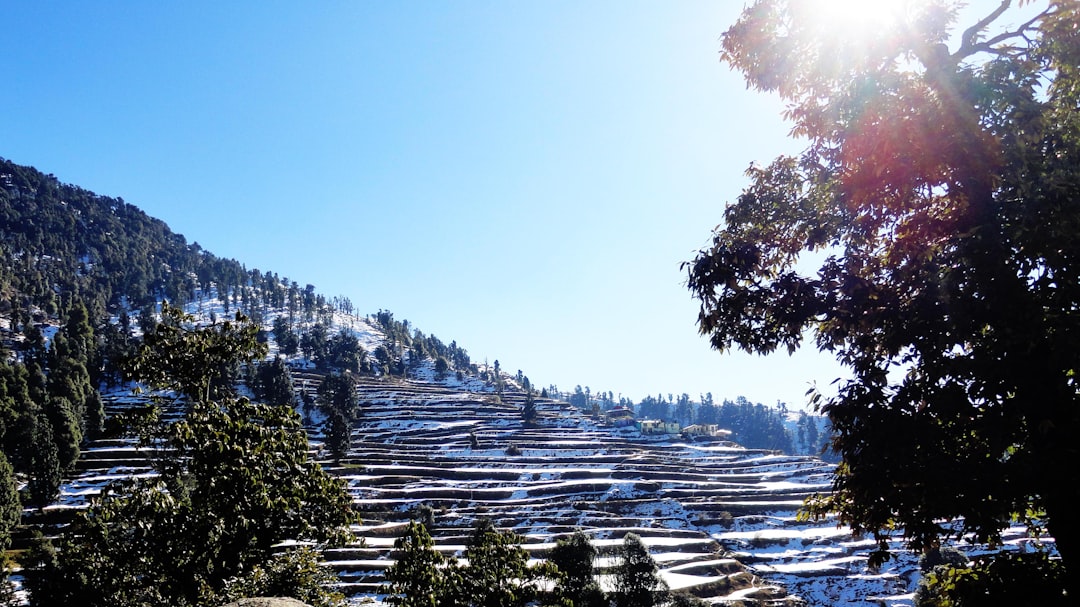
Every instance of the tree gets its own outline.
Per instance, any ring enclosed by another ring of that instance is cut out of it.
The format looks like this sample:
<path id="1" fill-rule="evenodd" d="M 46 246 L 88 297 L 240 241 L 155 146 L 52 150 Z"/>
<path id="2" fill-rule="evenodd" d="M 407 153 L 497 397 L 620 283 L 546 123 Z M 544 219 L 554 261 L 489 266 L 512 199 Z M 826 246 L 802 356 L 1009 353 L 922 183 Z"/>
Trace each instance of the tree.
<path id="1" fill-rule="evenodd" d="M 1045 552 L 1038 551 L 1031 553 L 1005 552 L 977 557 L 969 566 L 965 557 L 958 563 L 934 567 L 921 578 L 914 598 L 916 607 L 977 607 L 990 604 L 1009 605 L 1028 605 L 1040 607 L 1066 607 L 1075 603 L 1060 590 L 1066 583 L 1066 573 L 1061 561 L 1049 557 Z M 1042 583 L 1030 583 L 1039 579 Z"/>
<path id="2" fill-rule="evenodd" d="M 54 438 L 52 425 L 42 409 L 38 409 L 38 415 L 34 418 L 31 439 L 31 450 L 27 488 L 28 503 L 40 509 L 51 503 L 57 497 L 62 480 L 62 472 L 57 445 Z"/>
<path id="3" fill-rule="evenodd" d="M 449 363 L 446 358 L 439 356 L 435 360 L 435 364 L 434 366 L 437 379 L 442 380 L 445 376 L 449 368 Z"/>
<path id="4" fill-rule="evenodd" d="M 339 542 L 346 539 L 352 514 L 344 484 L 307 459 L 308 444 L 300 420 L 291 406 L 256 403 L 229 397 L 211 401 L 214 372 L 250 358 L 260 347 L 247 320 L 238 316 L 235 326 L 174 330 L 159 326 L 150 345 L 162 349 L 140 353 L 136 375 L 155 388 L 180 387 L 191 400 L 185 418 L 144 438 L 151 444 L 165 446 L 153 461 L 158 474 L 149 478 L 135 478 L 110 483 L 65 532 L 55 559 L 44 559 L 32 578 L 53 581 L 33 588 L 31 599 L 36 605 L 217 605 L 253 588 L 266 588 L 326 604 L 335 600 L 318 586 L 314 556 L 279 554 L 275 546 L 288 539 Z M 187 320 L 177 312 L 166 312 L 181 321 Z M 197 364 L 205 351 L 208 365 Z"/>
<path id="5" fill-rule="evenodd" d="M 294 332 L 290 329 L 288 321 L 284 316 L 277 316 L 273 322 L 273 332 L 276 343 L 281 353 L 286 356 L 292 356 L 299 350 L 300 341 Z"/>
<path id="6" fill-rule="evenodd" d="M 803 154 L 749 169 L 750 184 L 726 211 L 710 245 L 688 264 L 688 286 L 701 303 L 698 326 L 716 349 L 740 348 L 750 352 L 795 351 L 807 336 L 851 371 L 835 397 L 812 396 L 831 421 L 834 448 L 842 457 L 832 493 L 808 504 L 814 516 L 833 511 L 855 531 L 873 534 L 880 548 L 873 561 L 885 558 L 889 532 L 900 528 L 912 548 L 929 549 L 956 530 L 981 542 L 999 544 L 1001 530 L 1013 519 L 1050 530 L 1066 568 L 1075 571 L 1080 539 L 1074 505 L 1080 502 L 1080 471 L 1063 463 L 1079 461 L 1080 400 L 1074 376 L 1080 364 L 1076 338 L 1080 333 L 1080 184 L 1080 12 L 1075 1 L 1049 1 L 1010 31 L 997 24 L 1013 12 L 1009 0 L 950 39 L 955 13 L 946 2 L 927 2 L 866 37 L 829 32 L 797 0 L 759 0 L 723 35 L 723 59 L 744 74 L 750 87 L 782 96 L 795 133 L 809 142 Z M 958 528 L 942 522 L 963 518 Z"/>
<path id="7" fill-rule="evenodd" d="M 477 522 L 467 543 L 465 555 L 468 563 L 462 572 L 462 603 L 474 607 L 523 607 L 531 602 L 539 593 L 535 583 L 545 572 L 544 568 L 528 566 L 528 554 L 520 545 L 520 537 L 510 532 L 499 532 L 489 519 L 481 518 Z"/>
<path id="8" fill-rule="evenodd" d="M 522 408 L 522 419 L 526 424 L 535 422 L 538 414 L 535 398 L 535 395 L 531 387 L 526 380 L 525 385 L 525 401 Z"/>
<path id="9" fill-rule="evenodd" d="M 261 358 L 266 355 L 266 346 L 258 341 L 258 326 L 250 322 L 238 311 L 233 319 L 214 323 L 205 327 L 194 326 L 194 317 L 163 301 L 160 323 L 144 335 L 143 342 L 128 371 L 132 378 L 141 383 L 163 390 L 170 390 L 184 396 L 190 401 L 207 401 L 219 396 L 227 396 L 233 393 L 240 366 Z"/>
<path id="10" fill-rule="evenodd" d="M 50 396 L 46 398 L 44 406 L 45 418 L 52 426 L 52 432 L 53 442 L 56 447 L 61 469 L 70 470 L 79 458 L 82 435 L 79 427 L 77 415 L 71 402 L 63 396 Z"/>
<path id="11" fill-rule="evenodd" d="M 317 401 L 326 418 L 323 428 L 327 443 L 335 460 L 339 460 L 345 456 L 350 445 L 352 427 L 360 414 L 355 378 L 349 373 L 340 374 L 335 373 L 326 376 L 318 389 Z"/>
<path id="12" fill-rule="evenodd" d="M 620 560 L 614 572 L 614 604 L 618 607 L 654 607 L 667 601 L 668 587 L 659 574 L 658 566 L 639 536 L 629 532 L 625 537 L 619 551 Z"/>
<path id="13" fill-rule="evenodd" d="M 559 538 L 548 559 L 556 568 L 558 573 L 555 588 L 555 596 L 562 604 L 574 607 L 598 607 L 605 605 L 604 596 L 595 577 L 595 564 L 597 552 L 586 534 L 579 529 L 567 538 Z"/>
<path id="14" fill-rule="evenodd" d="M 444 556 L 434 548 L 434 543 L 424 524 L 411 520 L 405 534 L 394 542 L 394 547 L 397 552 L 395 563 L 386 570 L 385 576 L 386 580 L 385 591 L 388 595 L 386 602 L 399 607 L 448 607 L 456 604 L 455 596 L 460 582 L 459 569 L 455 561 Z"/>
<path id="15" fill-rule="evenodd" d="M 6 551 L 10 544 L 11 532 L 19 522 L 22 512 L 14 471 L 6 457 L 0 452 L 0 551 Z M 7 579 L 8 572 L 6 560 L 0 560 L 0 603 L 7 605 L 17 604 L 12 599 L 12 591 Z"/>
<path id="16" fill-rule="evenodd" d="M 294 406 L 296 397 L 291 372 L 282 357 L 278 356 L 269 362 L 261 362 L 257 364 L 251 387 L 256 398 L 271 404 Z"/>
<path id="17" fill-rule="evenodd" d="M 31 398 L 29 382 L 30 375 L 26 366 L 17 364 L 9 364 L 0 360 L 0 444 L 2 452 L 9 458 L 10 462 L 17 471 L 25 471 L 30 467 L 29 463 L 35 452 L 31 445 L 32 440 L 33 427 L 42 410 Z"/>

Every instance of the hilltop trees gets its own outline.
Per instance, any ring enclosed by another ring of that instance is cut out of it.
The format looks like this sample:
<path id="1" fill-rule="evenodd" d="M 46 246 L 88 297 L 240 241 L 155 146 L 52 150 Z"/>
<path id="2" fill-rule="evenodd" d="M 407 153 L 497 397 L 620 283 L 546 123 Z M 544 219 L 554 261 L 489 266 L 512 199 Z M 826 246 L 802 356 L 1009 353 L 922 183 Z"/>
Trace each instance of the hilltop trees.
<path id="1" fill-rule="evenodd" d="M 699 327 L 717 349 L 739 348 L 758 353 L 797 349 L 807 336 L 851 371 L 835 397 L 813 397 L 830 418 L 834 448 L 842 457 L 832 495 L 810 504 L 814 515 L 833 511 L 856 531 L 874 534 L 884 558 L 890 532 L 901 528 L 912 548 L 932 549 L 944 535 L 962 534 L 995 545 L 1012 519 L 1050 532 L 1073 581 L 1080 544 L 1080 525 L 1072 510 L 1080 500 L 1080 473 L 1067 462 L 1079 461 L 1080 400 L 1074 374 L 1080 366 L 1080 251 L 1076 237 L 1080 222 L 1080 8 L 1073 0 L 1040 3 L 1031 17 L 1013 17 L 1009 0 L 950 39 L 955 13 L 945 2 L 926 2 L 895 23 L 863 37 L 830 31 L 797 0 L 758 0 L 723 36 L 723 59 L 744 74 L 750 87 L 781 95 L 794 131 L 809 143 L 803 154 L 749 169 L 750 184 L 727 210 L 710 246 L 687 265 L 690 289 L 701 302 Z M 955 529 L 942 521 L 963 519 Z M 998 25 L 1010 16 L 1016 27 Z"/>

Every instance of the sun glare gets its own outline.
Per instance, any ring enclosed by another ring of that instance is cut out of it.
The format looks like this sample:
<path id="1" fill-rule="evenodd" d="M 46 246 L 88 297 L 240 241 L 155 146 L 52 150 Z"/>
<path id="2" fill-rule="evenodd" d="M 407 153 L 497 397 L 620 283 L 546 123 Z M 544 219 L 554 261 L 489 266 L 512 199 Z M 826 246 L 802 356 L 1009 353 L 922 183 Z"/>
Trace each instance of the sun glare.
<path id="1" fill-rule="evenodd" d="M 834 31 L 839 35 L 866 37 L 888 28 L 903 20 L 905 13 L 911 6 L 913 0 L 792 0 L 791 5 L 794 10 L 799 12 L 801 17 L 808 19 L 823 29 Z"/>

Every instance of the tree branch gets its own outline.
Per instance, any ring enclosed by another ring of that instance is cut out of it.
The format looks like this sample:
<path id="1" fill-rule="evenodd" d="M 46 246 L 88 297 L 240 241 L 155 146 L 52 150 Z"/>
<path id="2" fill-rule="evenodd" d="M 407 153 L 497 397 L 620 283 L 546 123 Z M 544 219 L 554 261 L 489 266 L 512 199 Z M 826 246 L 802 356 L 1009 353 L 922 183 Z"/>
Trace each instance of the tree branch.
<path id="1" fill-rule="evenodd" d="M 998 7 L 990 14 L 966 30 L 961 37 L 962 43 L 958 53 L 965 49 L 976 45 L 979 33 L 987 27 L 991 23 L 1001 16 L 1011 6 L 1011 0 L 1002 0 Z"/>
<path id="2" fill-rule="evenodd" d="M 1002 0 L 1002 2 L 994 12 L 964 32 L 961 46 L 950 58 L 954 64 L 958 64 L 963 59 L 980 52 L 994 52 L 994 46 L 1012 38 L 1020 37 L 1027 40 L 1026 32 L 1030 31 L 1036 23 L 1053 13 L 1053 9 L 1047 8 L 1014 30 L 1001 33 L 981 43 L 977 42 L 978 34 L 1001 15 L 1010 6 L 1011 0 Z"/>

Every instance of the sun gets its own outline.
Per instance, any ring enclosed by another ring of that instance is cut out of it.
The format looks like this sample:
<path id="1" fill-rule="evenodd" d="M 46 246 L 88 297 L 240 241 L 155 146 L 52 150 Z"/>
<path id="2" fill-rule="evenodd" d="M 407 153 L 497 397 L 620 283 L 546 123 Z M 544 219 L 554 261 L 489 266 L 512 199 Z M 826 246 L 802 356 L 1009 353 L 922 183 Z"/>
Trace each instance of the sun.
<path id="1" fill-rule="evenodd" d="M 817 27 L 840 35 L 864 37 L 871 36 L 896 26 L 904 21 L 917 1 L 913 0 L 789 0 L 792 15 L 799 19 L 803 19 Z"/>

